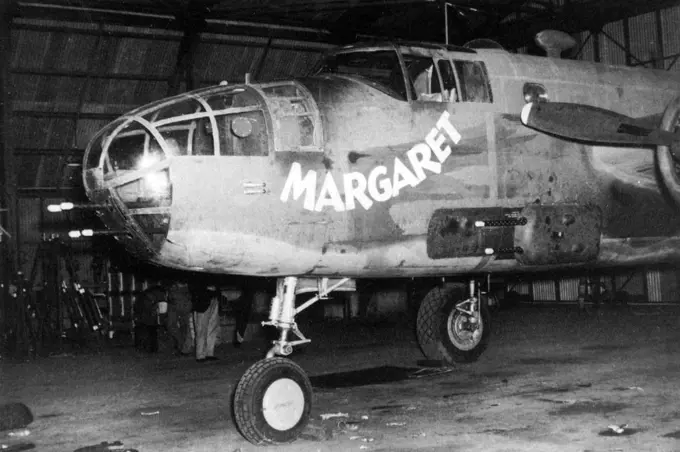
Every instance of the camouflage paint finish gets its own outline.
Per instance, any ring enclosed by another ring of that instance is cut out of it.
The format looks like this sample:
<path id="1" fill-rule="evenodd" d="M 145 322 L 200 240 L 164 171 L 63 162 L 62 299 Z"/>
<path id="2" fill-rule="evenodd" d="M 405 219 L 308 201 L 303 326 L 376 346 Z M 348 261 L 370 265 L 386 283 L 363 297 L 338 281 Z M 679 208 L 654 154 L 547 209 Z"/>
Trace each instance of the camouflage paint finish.
<path id="1" fill-rule="evenodd" d="M 349 77 L 321 76 L 299 80 L 313 98 L 323 125 L 322 150 L 270 152 L 268 156 L 189 156 L 170 158 L 169 165 L 173 191 L 167 240 L 148 259 L 163 265 L 211 272 L 273 276 L 297 275 L 363 277 L 426 276 L 479 272 L 515 272 L 554 269 L 560 266 L 523 266 L 513 259 L 498 259 L 494 256 L 472 256 L 432 259 L 427 254 L 426 243 L 429 221 L 438 209 L 495 208 L 522 208 L 528 204 L 557 205 L 597 205 L 604 214 L 599 258 L 589 265 L 629 265 L 680 259 L 680 210 L 665 197 L 656 180 L 653 149 L 590 147 L 553 138 L 522 126 L 518 115 L 524 103 L 522 89 L 526 81 L 544 85 L 550 100 L 593 104 L 635 117 L 659 114 L 680 92 L 680 83 L 663 72 L 514 55 L 498 50 L 480 50 L 475 53 L 444 53 L 454 59 L 485 61 L 495 102 L 486 104 L 400 101 Z M 304 196 L 282 202 L 280 198 L 293 164 L 300 164 L 302 174 L 315 170 L 317 197 L 327 173 L 335 180 L 344 203 L 343 175 L 357 172 L 368 178 L 372 170 L 383 165 L 392 176 L 396 159 L 409 163 L 408 152 L 430 133 L 444 111 L 450 113 L 449 121 L 463 137 L 457 145 L 447 139 L 452 151 L 438 173 L 430 172 L 417 186 L 403 188 L 398 195 L 374 204 L 367 210 L 358 204 L 353 210 L 337 211 L 331 206 L 318 211 L 303 208 Z M 261 194 L 247 194 L 249 183 L 266 187 Z M 107 195 L 91 193 L 92 199 L 102 201 Z M 443 52 L 427 49 L 420 52 L 429 55 Z"/>

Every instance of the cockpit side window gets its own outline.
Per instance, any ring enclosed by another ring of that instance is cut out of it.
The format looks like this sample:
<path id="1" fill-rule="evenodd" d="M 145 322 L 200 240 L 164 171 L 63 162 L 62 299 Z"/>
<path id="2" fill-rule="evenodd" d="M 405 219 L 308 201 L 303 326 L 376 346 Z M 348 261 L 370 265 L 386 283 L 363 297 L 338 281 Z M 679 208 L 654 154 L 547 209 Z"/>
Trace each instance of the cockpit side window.
<path id="1" fill-rule="evenodd" d="M 384 92 L 389 95 L 401 100 L 407 100 L 406 87 L 398 56 L 395 50 L 356 50 L 358 51 L 342 52 L 327 56 L 322 63 L 316 74 L 328 73 L 355 76 L 367 81 L 369 85 Z"/>
<path id="2" fill-rule="evenodd" d="M 418 101 L 441 102 L 459 102 L 455 71 L 450 61 L 446 59 L 434 59 L 427 57 L 405 54 L 403 56 L 413 91 L 413 99 Z"/>
<path id="3" fill-rule="evenodd" d="M 217 133 L 213 129 L 212 123 L 208 117 L 205 117 L 198 120 L 196 129 L 193 131 L 192 154 L 195 155 L 214 155 L 215 151 L 213 137 L 213 133 Z"/>
<path id="4" fill-rule="evenodd" d="M 432 58 L 407 54 L 403 54 L 404 61 L 408 72 L 409 78 L 413 92 L 413 99 L 420 101 L 430 101 L 441 102 L 446 99 L 442 92 L 440 79 L 434 62 Z"/>
<path id="5" fill-rule="evenodd" d="M 253 111 L 236 114 L 220 116 L 216 118 L 219 131 L 221 155 L 244 156 L 266 156 L 268 153 L 268 144 L 264 117 L 261 111 Z"/>
<path id="6" fill-rule="evenodd" d="M 442 60 L 437 60 L 437 65 L 442 79 L 443 93 L 447 95 L 447 100 L 453 102 L 457 102 L 458 100 L 455 75 L 453 69 L 449 60 Z"/>
<path id="7" fill-rule="evenodd" d="M 454 64 L 459 77 L 460 85 L 460 101 L 467 102 L 485 102 L 489 103 L 493 101 L 487 71 L 484 63 L 480 61 L 455 61 Z"/>

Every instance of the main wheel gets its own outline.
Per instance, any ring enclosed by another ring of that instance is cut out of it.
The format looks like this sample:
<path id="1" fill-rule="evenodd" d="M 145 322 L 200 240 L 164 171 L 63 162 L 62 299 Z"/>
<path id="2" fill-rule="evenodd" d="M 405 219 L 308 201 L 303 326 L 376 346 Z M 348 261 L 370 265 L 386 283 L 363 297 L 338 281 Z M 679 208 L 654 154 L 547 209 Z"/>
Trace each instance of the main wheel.
<path id="1" fill-rule="evenodd" d="M 245 439 L 257 445 L 266 444 L 288 443 L 297 439 L 308 423 L 312 404 L 312 388 L 309 378 L 300 366 L 286 358 L 275 357 L 261 360 L 252 365 L 244 374 L 237 385 L 233 405 L 236 424 Z"/>
<path id="2" fill-rule="evenodd" d="M 435 287 L 426 295 L 419 308 L 417 320 L 417 336 L 420 347 L 426 357 L 433 360 L 442 360 L 449 364 L 476 361 L 486 348 L 490 337 L 490 317 L 488 309 L 483 303 L 480 307 L 481 318 L 479 322 L 457 309 L 457 304 L 466 299 L 465 285 L 453 285 L 444 287 Z"/>

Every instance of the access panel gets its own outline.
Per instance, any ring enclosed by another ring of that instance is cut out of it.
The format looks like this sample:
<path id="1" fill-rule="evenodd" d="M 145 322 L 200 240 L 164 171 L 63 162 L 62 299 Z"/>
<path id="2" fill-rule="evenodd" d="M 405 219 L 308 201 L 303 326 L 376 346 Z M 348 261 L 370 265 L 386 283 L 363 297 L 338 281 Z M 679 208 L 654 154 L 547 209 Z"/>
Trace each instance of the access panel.
<path id="1" fill-rule="evenodd" d="M 596 259 L 599 252 L 602 226 L 602 211 L 597 205 L 562 204 L 550 205 L 531 204 L 522 209 L 521 216 L 527 220 L 525 226 L 515 228 L 514 237 L 514 247 L 521 248 L 522 252 L 515 255 L 516 259 L 521 263 L 527 265 L 537 265 L 583 263 Z"/>
<path id="2" fill-rule="evenodd" d="M 520 209 L 488 208 L 466 208 L 464 209 L 439 209 L 435 211 L 430 220 L 427 239 L 427 254 L 432 259 L 443 259 L 448 258 L 482 256 L 490 254 L 497 254 L 499 258 L 512 258 L 514 226 L 523 222 L 519 216 Z"/>

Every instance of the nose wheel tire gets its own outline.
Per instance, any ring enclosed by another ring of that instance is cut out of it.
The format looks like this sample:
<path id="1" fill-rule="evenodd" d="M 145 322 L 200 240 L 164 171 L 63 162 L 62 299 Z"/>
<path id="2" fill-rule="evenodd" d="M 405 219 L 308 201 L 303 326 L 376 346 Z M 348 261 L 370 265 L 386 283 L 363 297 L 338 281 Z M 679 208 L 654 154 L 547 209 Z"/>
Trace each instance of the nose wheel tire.
<path id="1" fill-rule="evenodd" d="M 435 287 L 426 295 L 419 308 L 417 320 L 417 338 L 422 351 L 427 358 L 433 360 L 440 360 L 449 364 L 471 362 L 476 361 L 486 349 L 490 338 L 490 313 L 483 302 L 480 306 L 479 320 L 457 309 L 457 305 L 466 299 L 465 287 L 461 285 L 442 287 Z"/>
<path id="2" fill-rule="evenodd" d="M 309 421 L 312 403 L 312 387 L 308 376 L 300 366 L 286 358 L 275 357 L 261 360 L 250 367 L 244 374 L 237 385 L 234 397 L 234 415 L 237 426 L 242 435 L 250 442 L 256 445 L 289 443 L 297 439 Z"/>

